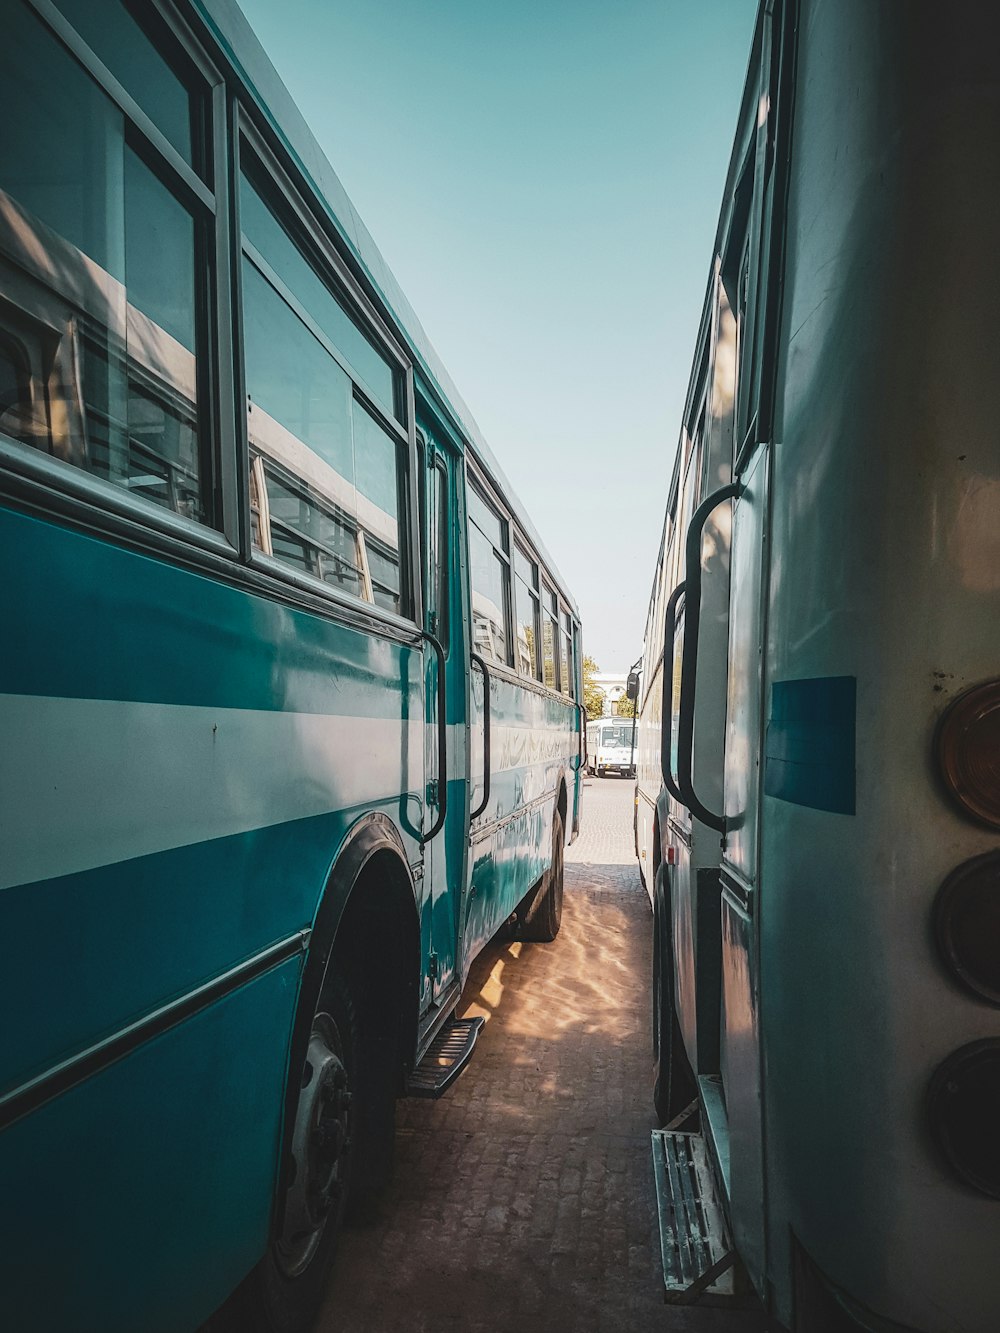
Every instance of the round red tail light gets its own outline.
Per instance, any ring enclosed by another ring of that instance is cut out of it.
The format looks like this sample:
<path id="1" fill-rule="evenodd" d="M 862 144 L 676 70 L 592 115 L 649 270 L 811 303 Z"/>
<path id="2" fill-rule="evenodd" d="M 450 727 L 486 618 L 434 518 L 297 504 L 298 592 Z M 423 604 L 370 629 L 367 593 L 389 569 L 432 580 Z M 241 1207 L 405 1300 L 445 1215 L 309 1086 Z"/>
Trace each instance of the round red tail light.
<path id="1" fill-rule="evenodd" d="M 928 1108 L 932 1132 L 939 1147 L 957 1175 L 975 1189 L 994 1198 L 1000 1197 L 1000 1040 L 988 1039 L 962 1047 L 946 1059 L 933 1075 L 928 1092 Z"/>
<path id="2" fill-rule="evenodd" d="M 968 860 L 952 871 L 942 884 L 934 904 L 933 923 L 938 946 L 947 965 L 963 983 L 978 995 L 996 1005 L 1000 1005 L 1000 852 L 992 852 Z"/>
<path id="3" fill-rule="evenodd" d="M 936 736 L 936 752 L 942 778 L 950 794 L 964 812 L 994 828 L 1000 828 L 1000 679 L 971 687 L 952 702 L 940 720 Z"/>

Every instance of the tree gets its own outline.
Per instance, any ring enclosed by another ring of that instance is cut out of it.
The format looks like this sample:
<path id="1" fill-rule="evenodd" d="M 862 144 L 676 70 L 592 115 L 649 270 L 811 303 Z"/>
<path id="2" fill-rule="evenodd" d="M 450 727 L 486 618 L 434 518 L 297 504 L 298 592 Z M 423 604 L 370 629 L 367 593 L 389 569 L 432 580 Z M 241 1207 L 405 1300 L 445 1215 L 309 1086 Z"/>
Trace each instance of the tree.
<path id="1" fill-rule="evenodd" d="M 618 716 L 628 718 L 633 718 L 636 714 L 636 710 L 634 701 L 630 699 L 624 692 L 616 702 L 616 711 Z"/>
<path id="2" fill-rule="evenodd" d="M 593 677 L 600 669 L 594 658 L 585 654 L 582 665 L 583 685 L 583 699 L 588 720 L 593 720 L 599 718 L 603 715 L 604 703 L 604 691 L 594 683 Z"/>

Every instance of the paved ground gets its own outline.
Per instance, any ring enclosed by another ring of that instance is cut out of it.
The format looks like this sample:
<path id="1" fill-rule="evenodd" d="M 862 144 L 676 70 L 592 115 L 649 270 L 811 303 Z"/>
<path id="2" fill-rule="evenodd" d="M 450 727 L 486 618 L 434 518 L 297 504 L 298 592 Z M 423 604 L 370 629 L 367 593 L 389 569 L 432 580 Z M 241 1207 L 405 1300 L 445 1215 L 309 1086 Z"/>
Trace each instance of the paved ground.
<path id="1" fill-rule="evenodd" d="M 344 1235 L 319 1330 L 323 1333 L 708 1333 L 756 1333 L 765 1326 L 755 1314 L 664 1307 L 660 1282 L 657 1225 L 650 1163 L 649 910 L 632 852 L 632 782 L 610 778 L 586 783 L 583 834 L 569 851 L 562 932 L 551 946 L 494 942 L 477 961 L 459 1007 L 462 1014 L 483 1014 L 488 1020 L 471 1065 L 440 1102 L 405 1101 L 399 1105 L 395 1180 L 379 1224 Z"/>

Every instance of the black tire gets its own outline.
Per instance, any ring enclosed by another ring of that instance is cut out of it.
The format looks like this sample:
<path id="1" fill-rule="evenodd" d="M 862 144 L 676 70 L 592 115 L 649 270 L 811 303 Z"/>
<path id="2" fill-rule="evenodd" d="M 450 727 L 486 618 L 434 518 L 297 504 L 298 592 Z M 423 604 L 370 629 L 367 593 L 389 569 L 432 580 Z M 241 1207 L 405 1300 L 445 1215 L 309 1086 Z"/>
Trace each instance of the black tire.
<path id="1" fill-rule="evenodd" d="M 561 814 L 557 807 L 554 815 L 552 829 L 552 856 L 550 868 L 533 891 L 518 910 L 518 936 L 521 940 L 536 942 L 553 942 L 557 936 L 561 925 L 564 888 L 564 834 Z"/>
<path id="2" fill-rule="evenodd" d="M 275 1212 L 275 1231 L 266 1253 L 218 1317 L 218 1328 L 238 1333 L 305 1333 L 311 1329 L 323 1299 L 340 1229 L 363 1181 L 357 1180 L 365 1138 L 363 1127 L 370 1114 L 372 1075 L 366 1070 L 359 1007 L 363 990 L 347 969 L 338 966 L 334 960 L 327 975 L 312 1023 L 309 1050 L 300 1077 L 301 1092 L 293 1129 L 292 1153 L 296 1168 L 289 1172 L 289 1188 Z M 313 1084 L 317 1077 L 325 1081 L 318 1090 Z M 294 1219 L 301 1219 L 302 1229 L 297 1231 Z"/>
<path id="3" fill-rule="evenodd" d="M 652 1005 L 654 1068 L 653 1102 L 660 1125 L 667 1124 L 697 1098 L 697 1085 L 686 1054 L 674 1003 L 674 970 L 671 921 L 664 869 L 662 863 L 655 874 L 653 901 L 653 962 Z"/>

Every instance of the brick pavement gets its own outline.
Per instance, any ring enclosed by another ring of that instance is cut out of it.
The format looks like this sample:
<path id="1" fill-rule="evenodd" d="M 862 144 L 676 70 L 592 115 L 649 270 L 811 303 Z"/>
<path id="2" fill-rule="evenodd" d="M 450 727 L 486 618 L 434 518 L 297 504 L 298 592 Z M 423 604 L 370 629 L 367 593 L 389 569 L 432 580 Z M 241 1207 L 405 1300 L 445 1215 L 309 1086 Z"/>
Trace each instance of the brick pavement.
<path id="1" fill-rule="evenodd" d="M 632 782 L 621 779 L 593 779 L 586 784 L 583 833 L 567 854 L 566 896 L 561 934 L 551 946 L 494 940 L 475 963 L 458 1012 L 488 1018 L 471 1066 L 439 1102 L 405 1101 L 398 1108 L 396 1173 L 381 1218 L 374 1226 L 344 1233 L 318 1333 L 647 1333 L 756 1333 L 765 1326 L 756 1314 L 663 1306 L 650 1159 L 649 910 L 632 853 Z"/>

